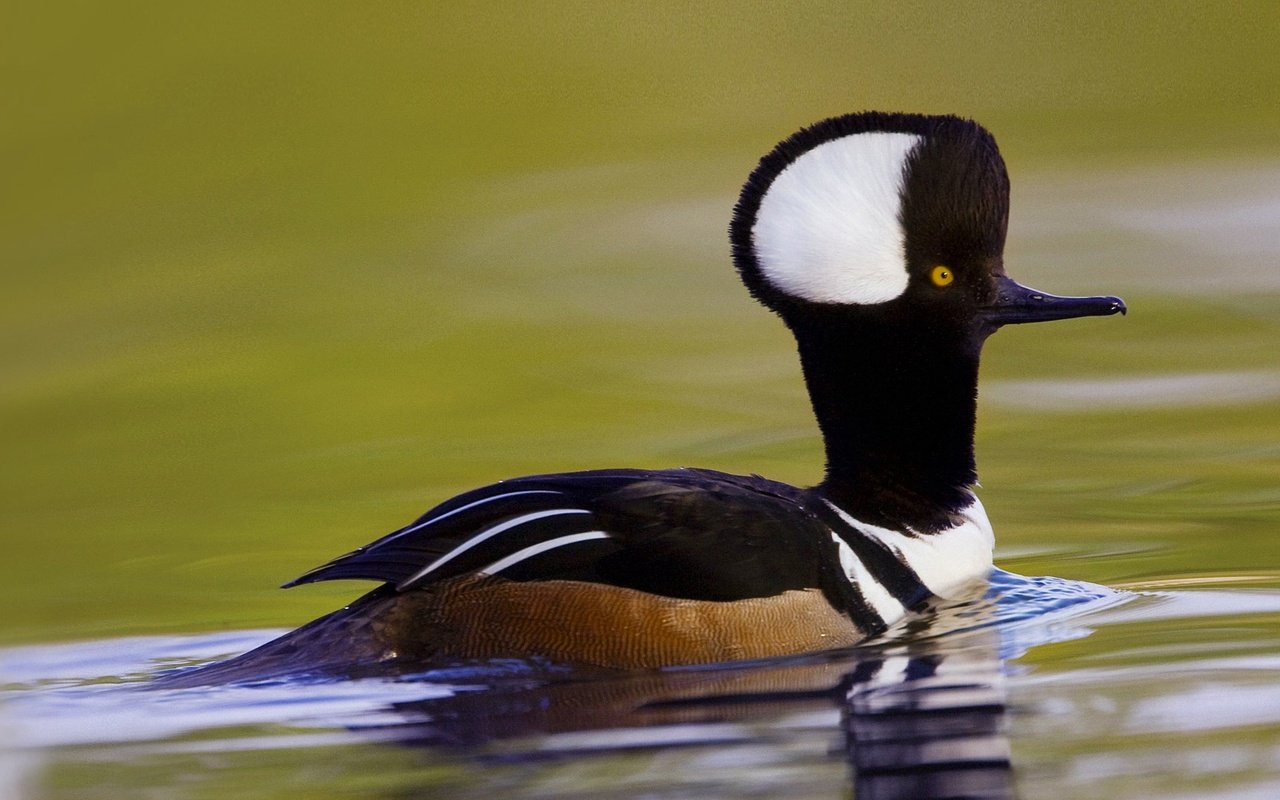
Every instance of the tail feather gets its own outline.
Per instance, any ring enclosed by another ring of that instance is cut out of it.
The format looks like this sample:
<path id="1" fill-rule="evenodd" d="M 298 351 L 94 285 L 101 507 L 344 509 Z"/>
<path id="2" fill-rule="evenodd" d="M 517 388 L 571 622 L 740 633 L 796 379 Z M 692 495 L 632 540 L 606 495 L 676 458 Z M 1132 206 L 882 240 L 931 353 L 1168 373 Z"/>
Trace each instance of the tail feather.
<path id="1" fill-rule="evenodd" d="M 317 619 L 241 655 L 219 662 L 165 674 L 152 683 L 153 688 L 171 689 L 311 676 L 344 677 L 376 668 L 395 658 L 395 651 L 386 638 L 382 624 L 397 599 L 394 590 L 384 586 L 367 594 L 345 607 Z"/>

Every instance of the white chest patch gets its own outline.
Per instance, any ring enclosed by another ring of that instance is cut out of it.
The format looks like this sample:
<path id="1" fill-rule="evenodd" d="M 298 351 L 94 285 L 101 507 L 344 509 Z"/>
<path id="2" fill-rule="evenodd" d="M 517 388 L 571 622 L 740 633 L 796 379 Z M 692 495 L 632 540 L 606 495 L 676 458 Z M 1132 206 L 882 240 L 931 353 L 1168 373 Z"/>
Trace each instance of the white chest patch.
<path id="1" fill-rule="evenodd" d="M 905 292 L 909 277 L 905 264 L 905 236 L 899 217 L 907 156 L 922 138 L 914 134 L 871 132 L 851 135 L 816 146 L 785 168 L 774 180 L 762 198 L 752 231 L 755 256 L 765 278 L 780 291 L 809 301 L 848 304 L 871 304 L 889 301 Z"/>
<path id="2" fill-rule="evenodd" d="M 981 502 L 975 497 L 972 504 L 961 512 L 963 523 L 937 533 L 913 536 L 859 521 L 828 501 L 828 505 L 836 511 L 844 521 L 861 533 L 884 544 L 905 564 L 911 568 L 932 594 L 942 598 L 950 598 L 959 594 L 961 589 L 989 575 L 993 561 L 994 536 L 992 528 Z M 878 609 L 881 605 L 873 592 L 868 598 Z"/>

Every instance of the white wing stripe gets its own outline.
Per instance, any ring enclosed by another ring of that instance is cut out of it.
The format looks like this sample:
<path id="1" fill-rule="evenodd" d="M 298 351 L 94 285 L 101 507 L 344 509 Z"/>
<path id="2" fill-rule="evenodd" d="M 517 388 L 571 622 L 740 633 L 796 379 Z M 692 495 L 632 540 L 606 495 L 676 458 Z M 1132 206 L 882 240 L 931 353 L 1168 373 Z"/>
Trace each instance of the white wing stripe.
<path id="1" fill-rule="evenodd" d="M 591 531 L 564 536 L 527 547 L 495 562 L 478 571 L 487 575 L 493 575 L 522 561 L 552 549 L 585 541 L 606 538 L 610 535 L 602 531 Z"/>
<path id="2" fill-rule="evenodd" d="M 561 494 L 553 490 L 522 490 L 485 497 L 467 504 L 435 517 L 427 519 L 387 537 L 386 542 L 415 532 L 426 526 L 440 521 L 452 516 L 493 501 L 522 495 L 537 494 Z"/>
<path id="3" fill-rule="evenodd" d="M 475 546 L 499 534 L 528 522 L 551 516 L 575 514 L 589 514 L 589 511 L 581 509 L 553 509 L 528 514 L 500 523 L 470 538 L 444 555 L 429 564 L 421 570 L 397 585 L 397 589 L 404 589 L 421 578 Z"/>

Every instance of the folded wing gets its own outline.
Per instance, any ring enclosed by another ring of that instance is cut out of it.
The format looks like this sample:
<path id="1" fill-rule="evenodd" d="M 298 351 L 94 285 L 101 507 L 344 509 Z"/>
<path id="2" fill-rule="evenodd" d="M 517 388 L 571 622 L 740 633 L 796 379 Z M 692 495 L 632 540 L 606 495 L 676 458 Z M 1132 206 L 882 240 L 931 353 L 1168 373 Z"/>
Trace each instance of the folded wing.
<path id="1" fill-rule="evenodd" d="M 518 581 L 580 580 L 630 588 L 661 595 L 706 600 L 733 600 L 774 595 L 790 589 L 818 588 L 839 595 L 848 583 L 822 571 L 839 560 L 825 550 L 835 547 L 828 529 L 805 509 L 805 491 L 753 476 L 737 476 L 705 470 L 684 469 L 658 471 L 630 470 L 592 471 L 520 478 L 481 488 L 446 501 L 405 527 L 299 577 L 287 585 L 351 578 L 385 581 L 403 592 L 464 575 L 487 574 Z"/>

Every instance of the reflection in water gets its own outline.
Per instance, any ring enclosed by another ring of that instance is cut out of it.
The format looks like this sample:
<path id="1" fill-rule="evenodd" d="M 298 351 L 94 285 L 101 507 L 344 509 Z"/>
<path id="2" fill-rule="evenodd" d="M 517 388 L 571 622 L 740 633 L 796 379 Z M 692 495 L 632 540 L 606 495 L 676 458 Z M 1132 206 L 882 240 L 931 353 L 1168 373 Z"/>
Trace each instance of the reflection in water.
<path id="1" fill-rule="evenodd" d="M 842 784 L 866 798 L 1013 797 L 1004 684 L 1011 662 L 1035 645 L 1083 637 L 1082 615 L 1133 597 L 1087 584 L 995 572 L 987 595 L 952 604 L 903 625 L 881 644 L 787 659 L 621 673 L 524 662 L 492 662 L 390 676 L 317 680 L 303 676 L 218 686 L 164 688 L 141 673 L 147 663 L 208 658 L 257 645 L 268 634 L 84 643 L 0 651 L 9 742 L 62 772 L 67 786 L 98 786 L 98 796 L 133 796 L 156 789 L 159 776 L 188 774 L 208 752 L 236 768 L 215 773 L 229 781 L 218 796 L 238 795 L 265 757 L 282 775 L 311 773 L 318 762 L 340 764 L 354 796 L 468 797 L 490 794 L 526 798 L 689 796 L 826 797 Z M 12 791 L 6 797 L 87 797 L 79 791 L 63 795 Z M 364 782 L 374 775 L 387 783 L 388 793 L 369 792 Z M 86 744 L 96 753 L 92 768 L 82 768 Z"/>
<path id="2" fill-rule="evenodd" d="M 767 743 L 776 731 L 755 723 L 817 716 L 841 735 L 857 798 L 1004 798 L 1013 797 L 999 633 L 989 623 L 995 607 L 985 603 L 984 628 L 928 639 L 927 630 L 912 632 L 912 642 L 777 662 L 677 669 L 610 677 L 573 675 L 510 677 L 475 691 L 394 704 L 402 721 L 396 725 L 395 739 L 406 744 L 445 749 L 478 759 L 525 760 L 576 757 L 638 747 L 705 746 L 710 743 Z M 439 671 L 419 676 L 434 684 L 468 677 L 457 672 Z"/>
<path id="3" fill-rule="evenodd" d="M 1129 597 L 1094 585 L 1048 578 L 1025 578 L 995 569 L 987 594 L 943 605 L 904 624 L 885 643 L 845 651 L 754 663 L 685 667 L 627 674 L 568 671 L 526 664 L 470 669 L 437 670 L 411 677 L 433 687 L 448 683 L 458 689 L 449 695 L 394 703 L 393 740 L 478 761 L 524 762 L 577 759 L 625 751 L 742 747 L 757 754 L 784 748 L 788 725 L 827 731 L 839 741 L 827 754 L 839 753 L 849 765 L 855 796 L 862 800 L 890 798 L 1008 798 L 1014 795 L 1006 716 L 1005 664 L 1036 644 L 1073 638 L 1088 632 L 1068 622 L 1086 610 L 1118 604 Z M 365 729 L 382 741 L 389 737 L 386 726 Z"/>
<path id="4" fill-rule="evenodd" d="M 397 706 L 402 714 L 422 721 L 403 729 L 404 741 L 422 745 L 479 748 L 496 740 L 524 738 L 521 748 L 501 748 L 503 759 L 582 755 L 586 749 L 646 746 L 705 745 L 718 739 L 740 743 L 752 737 L 769 739 L 770 730 L 752 732 L 751 722 L 830 710 L 833 731 L 838 725 L 858 798 L 1013 797 L 997 636 L 990 629 L 940 649 L 929 641 L 826 660 L 779 665 L 669 672 L 624 680 L 565 684 L 463 694 Z M 611 731 L 602 737 L 558 734 Z"/>
<path id="5" fill-rule="evenodd" d="M 963 650 L 945 654 L 909 646 L 906 654 L 873 665 L 876 672 L 866 682 L 855 681 L 844 699 L 847 752 L 854 771 L 856 794 L 859 799 L 968 797 L 977 798 L 1013 798 L 1003 675 L 998 655 L 998 638 L 990 630 Z"/>

